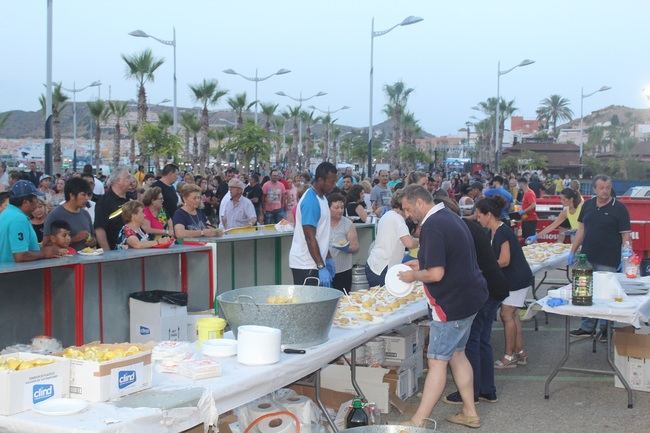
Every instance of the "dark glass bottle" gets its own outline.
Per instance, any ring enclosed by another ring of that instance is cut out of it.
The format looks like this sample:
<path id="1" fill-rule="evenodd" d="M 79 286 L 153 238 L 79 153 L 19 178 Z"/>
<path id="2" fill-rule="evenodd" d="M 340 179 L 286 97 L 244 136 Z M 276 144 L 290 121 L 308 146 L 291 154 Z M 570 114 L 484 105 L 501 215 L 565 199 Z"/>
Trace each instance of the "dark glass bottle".
<path id="1" fill-rule="evenodd" d="M 351 428 L 356 427 L 367 426 L 369 422 L 368 420 L 368 416 L 363 407 L 363 403 L 360 398 L 354 398 L 350 409 L 346 418 L 346 428 Z"/>
<path id="2" fill-rule="evenodd" d="M 572 271 L 572 304 L 579 306 L 592 306 L 593 290 L 593 267 L 587 260 L 586 254 L 577 254 L 577 261 L 574 265 Z"/>

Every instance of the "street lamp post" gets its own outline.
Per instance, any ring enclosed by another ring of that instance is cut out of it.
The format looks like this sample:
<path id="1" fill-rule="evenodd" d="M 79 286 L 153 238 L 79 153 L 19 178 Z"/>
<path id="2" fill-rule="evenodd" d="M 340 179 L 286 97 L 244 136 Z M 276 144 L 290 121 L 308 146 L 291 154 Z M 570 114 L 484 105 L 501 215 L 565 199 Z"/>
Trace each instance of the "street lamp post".
<path id="1" fill-rule="evenodd" d="M 173 37 L 171 41 L 167 40 L 160 39 L 154 36 L 150 35 L 145 32 L 141 30 L 136 30 L 129 33 L 129 35 L 136 37 L 140 37 L 151 38 L 165 45 L 172 46 L 173 48 L 173 130 L 175 134 L 178 130 L 177 107 L 177 86 L 176 63 L 176 36 L 175 27 L 173 27 Z"/>
<path id="2" fill-rule="evenodd" d="M 497 86 L 496 106 L 495 109 L 496 113 L 495 118 L 495 170 L 498 174 L 499 169 L 501 149 L 501 144 L 499 138 L 500 99 L 500 77 L 510 72 L 519 67 L 523 67 L 534 63 L 536 61 L 528 59 L 524 59 L 518 64 L 506 70 L 501 71 L 500 66 L 500 60 L 498 63 Z"/>
<path id="3" fill-rule="evenodd" d="M 372 18 L 371 25 L 370 52 L 369 90 L 369 118 L 368 141 L 368 177 L 372 176 L 372 149 L 373 127 L 373 81 L 374 69 L 373 65 L 374 57 L 374 38 L 385 35 L 399 26 L 405 26 L 417 23 L 423 20 L 423 18 L 414 16 L 409 16 L 397 24 L 385 30 L 379 31 L 374 31 L 374 17 Z"/>
<path id="4" fill-rule="evenodd" d="M 583 173 L 583 113 L 583 107 L 584 99 L 593 95 L 599 92 L 607 91 L 612 88 L 608 86 L 604 85 L 598 89 L 590 93 L 584 95 L 584 88 L 581 88 L 581 93 L 580 116 L 580 135 L 579 156 L 580 176 L 582 179 Z"/>
<path id="5" fill-rule="evenodd" d="M 349 109 L 350 107 L 345 105 L 341 107 L 338 109 L 331 111 L 329 105 L 327 109 L 328 110 L 322 110 L 312 105 L 307 108 L 309 108 L 318 111 L 321 113 L 326 114 L 329 118 L 330 116 L 330 123 L 331 121 L 331 115 L 343 110 Z M 327 151 L 326 153 L 328 157 L 327 159 L 329 162 L 329 157 L 330 143 L 331 135 L 330 126 L 329 124 L 327 125 L 328 131 L 328 142 L 326 143 L 327 147 Z"/>
<path id="6" fill-rule="evenodd" d="M 246 80 L 251 81 L 255 83 L 255 106 L 254 121 L 256 126 L 258 123 L 258 83 L 266 80 L 274 76 L 278 75 L 282 75 L 290 73 L 291 71 L 287 69 L 281 68 L 276 72 L 264 77 L 258 77 L 258 71 L 256 68 L 254 77 L 249 77 L 239 73 L 232 69 L 223 70 L 224 73 L 232 75 L 238 75 Z"/>
<path id="7" fill-rule="evenodd" d="M 302 95 L 302 90 L 300 93 L 298 98 L 293 97 L 287 94 L 281 91 L 275 93 L 279 96 L 287 97 L 299 103 L 299 107 L 301 107 L 302 103 L 314 98 L 327 95 L 327 93 L 320 91 L 312 96 L 303 98 Z M 299 114 L 298 118 L 299 122 L 299 146 L 298 150 L 299 154 L 299 169 L 302 169 L 302 156 L 301 156 L 303 148 L 302 137 L 302 118 Z"/>
<path id="8" fill-rule="evenodd" d="M 95 81 L 85 86 L 80 88 L 76 88 L 76 83 L 74 80 L 72 89 L 62 87 L 62 89 L 73 94 L 73 171 L 77 171 L 77 148 L 76 144 L 77 132 L 77 122 L 76 99 L 76 94 L 91 87 L 96 87 L 101 85 L 101 81 Z"/>
<path id="9" fill-rule="evenodd" d="M 52 113 L 52 38 L 53 0 L 47 0 L 47 15 L 46 24 L 47 28 L 46 35 L 46 77 L 45 114 L 44 155 L 44 173 L 51 173 L 53 168 L 52 151 L 52 121 L 51 117 Z"/>

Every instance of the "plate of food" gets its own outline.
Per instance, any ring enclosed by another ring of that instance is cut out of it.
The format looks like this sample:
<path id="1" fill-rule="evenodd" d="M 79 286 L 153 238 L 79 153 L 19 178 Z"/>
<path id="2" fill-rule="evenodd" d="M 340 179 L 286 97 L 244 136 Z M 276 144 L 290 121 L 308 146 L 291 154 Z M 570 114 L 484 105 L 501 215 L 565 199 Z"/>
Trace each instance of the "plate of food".
<path id="1" fill-rule="evenodd" d="M 163 249 L 171 247 L 175 242 L 175 238 L 163 238 L 162 240 L 161 238 L 159 244 L 156 245 L 151 248 Z"/>
<path id="2" fill-rule="evenodd" d="M 104 253 L 104 249 L 100 248 L 95 249 L 91 247 L 87 247 L 77 252 L 79 255 L 92 256 L 96 256 L 100 255 Z"/>
<path id="3" fill-rule="evenodd" d="M 335 241 L 331 244 L 335 247 L 339 248 L 343 248 L 349 245 L 351 243 L 346 239 L 341 239 L 336 241 Z"/>

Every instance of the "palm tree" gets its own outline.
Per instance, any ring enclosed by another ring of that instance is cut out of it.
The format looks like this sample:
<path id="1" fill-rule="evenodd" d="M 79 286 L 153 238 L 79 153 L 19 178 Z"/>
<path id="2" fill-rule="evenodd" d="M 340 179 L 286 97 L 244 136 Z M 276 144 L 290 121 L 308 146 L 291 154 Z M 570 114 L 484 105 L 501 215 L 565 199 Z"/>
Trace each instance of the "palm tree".
<path id="1" fill-rule="evenodd" d="M 306 135 L 305 140 L 304 146 L 305 146 L 304 152 L 307 157 L 307 166 L 309 166 L 309 161 L 312 155 L 313 149 L 312 131 L 311 128 L 314 123 L 318 121 L 318 117 L 314 117 L 314 111 L 308 112 L 303 111 L 301 114 L 301 117 L 305 126 Z"/>
<path id="2" fill-rule="evenodd" d="M 234 95 L 234 98 L 228 98 L 227 101 L 228 104 L 237 115 L 237 128 L 240 129 L 243 127 L 243 112 L 248 110 L 257 102 L 255 101 L 248 103 L 247 98 L 246 92 L 242 92 L 242 93 Z"/>
<path id="3" fill-rule="evenodd" d="M 402 80 L 390 85 L 384 85 L 384 91 L 388 99 L 388 102 L 385 106 L 384 113 L 391 118 L 393 131 L 393 141 L 391 147 L 391 156 L 394 160 L 398 160 L 399 150 L 401 139 L 400 133 L 401 129 L 401 119 L 406 107 L 409 96 L 415 90 L 412 88 L 407 88 Z"/>
<path id="4" fill-rule="evenodd" d="M 573 117 L 573 113 L 569 106 L 570 102 L 568 99 L 556 94 L 554 94 L 549 97 L 542 100 L 539 108 L 546 117 L 551 120 L 553 127 L 553 135 L 557 137 L 557 119 L 571 121 Z"/>
<path id="5" fill-rule="evenodd" d="M 207 80 L 203 79 L 202 83 L 189 86 L 193 94 L 194 100 L 202 104 L 200 128 L 200 137 L 199 142 L 200 146 L 200 150 L 197 161 L 200 166 L 201 172 L 205 173 L 207 163 L 209 156 L 209 140 L 208 136 L 209 124 L 208 104 L 213 105 L 217 104 L 220 98 L 227 94 L 227 90 L 222 90 L 218 88 L 218 81 L 214 79 Z"/>
<path id="6" fill-rule="evenodd" d="M 69 97 L 62 92 L 61 83 L 55 83 L 52 93 L 52 128 L 53 138 L 52 149 L 53 169 L 54 173 L 61 173 L 62 167 L 61 131 L 60 124 L 60 114 L 67 105 Z M 42 113 L 45 115 L 46 100 L 45 95 L 41 95 L 39 98 Z"/>
<path id="7" fill-rule="evenodd" d="M 297 105 L 294 107 L 288 106 L 288 117 L 292 119 L 293 123 L 292 128 L 292 142 L 288 150 L 288 162 L 291 170 L 295 170 L 295 165 L 298 159 L 298 155 L 299 149 L 298 150 L 299 140 L 299 124 L 298 120 L 300 115 L 301 109 L 301 105 Z"/>
<path id="8" fill-rule="evenodd" d="M 104 101 L 100 99 L 86 103 L 91 116 L 94 122 L 95 127 L 94 136 L 95 141 L 94 164 L 98 171 L 99 167 L 101 157 L 100 150 L 101 128 L 101 122 L 106 120 L 108 112 Z"/>
<path id="9" fill-rule="evenodd" d="M 168 130 L 173 124 L 173 118 L 171 113 L 167 112 L 161 112 L 158 116 L 158 123 L 160 127 L 164 130 Z"/>
<path id="10" fill-rule="evenodd" d="M 275 139 L 274 153 L 275 157 L 275 166 L 279 165 L 281 148 L 285 138 L 284 133 L 284 128 L 286 120 L 284 117 L 278 117 L 273 120 L 273 126 L 277 133 L 274 135 Z"/>
<path id="11" fill-rule="evenodd" d="M 514 105 L 514 100 L 508 101 L 507 102 L 503 99 L 501 97 L 498 105 L 499 109 L 499 120 L 498 131 L 499 137 L 502 143 L 505 121 L 518 109 Z M 477 108 L 485 114 L 487 115 L 492 125 L 494 125 L 495 121 L 497 103 L 496 98 L 492 97 L 479 103 Z M 490 155 L 493 155 L 496 159 L 496 142 L 493 142 L 490 146 Z M 490 133 L 494 134 L 494 129 L 492 129 Z"/>
<path id="12" fill-rule="evenodd" d="M 123 101 L 108 101 L 108 111 L 115 119 L 114 145 L 112 163 L 114 168 L 117 168 L 119 166 L 120 154 L 121 132 L 121 120 L 127 115 L 128 111 L 128 106 L 127 102 Z"/>
<path id="13" fill-rule="evenodd" d="M 330 157 L 330 140 L 332 136 L 332 127 L 335 121 L 335 118 L 334 121 L 329 113 L 320 117 L 320 121 L 324 128 L 323 146 L 322 155 L 322 161 L 329 161 Z"/>
<path id="14" fill-rule="evenodd" d="M 192 160 L 195 165 L 198 158 L 198 133 L 200 132 L 201 124 L 197 116 L 194 112 L 189 111 L 181 113 L 180 125 L 184 129 L 185 143 L 185 159 L 188 161 Z M 193 152 L 190 146 L 190 138 L 193 137 Z"/>
<path id="15" fill-rule="evenodd" d="M 268 133 L 271 128 L 271 121 L 279 105 L 280 104 L 266 103 L 260 103 L 261 110 L 265 118 L 265 128 Z"/>
<path id="16" fill-rule="evenodd" d="M 136 147 L 135 143 L 136 141 L 135 136 L 137 132 L 138 128 L 138 124 L 136 123 L 127 122 L 127 131 L 130 138 L 129 160 L 132 167 L 135 163 L 136 159 Z"/>
<path id="17" fill-rule="evenodd" d="M 154 73 L 164 62 L 164 58 L 155 59 L 150 49 L 146 49 L 142 52 L 127 56 L 123 54 L 121 56 L 127 66 L 126 77 L 136 80 L 138 84 L 138 115 L 137 120 L 139 124 L 147 121 L 147 104 L 146 99 L 145 82 L 154 82 Z"/>

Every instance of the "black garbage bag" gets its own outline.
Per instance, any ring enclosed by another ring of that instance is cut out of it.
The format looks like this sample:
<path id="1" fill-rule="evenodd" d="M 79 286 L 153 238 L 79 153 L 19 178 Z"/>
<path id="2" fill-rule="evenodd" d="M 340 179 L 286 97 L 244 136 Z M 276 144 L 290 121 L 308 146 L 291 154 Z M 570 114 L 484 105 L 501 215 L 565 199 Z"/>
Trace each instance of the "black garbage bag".
<path id="1" fill-rule="evenodd" d="M 185 306 L 187 305 L 187 294 L 185 293 L 172 291 L 158 290 L 153 290 L 149 291 L 143 291 L 131 293 L 129 297 L 143 302 L 152 303 L 157 303 L 164 302 L 172 305 Z"/>

